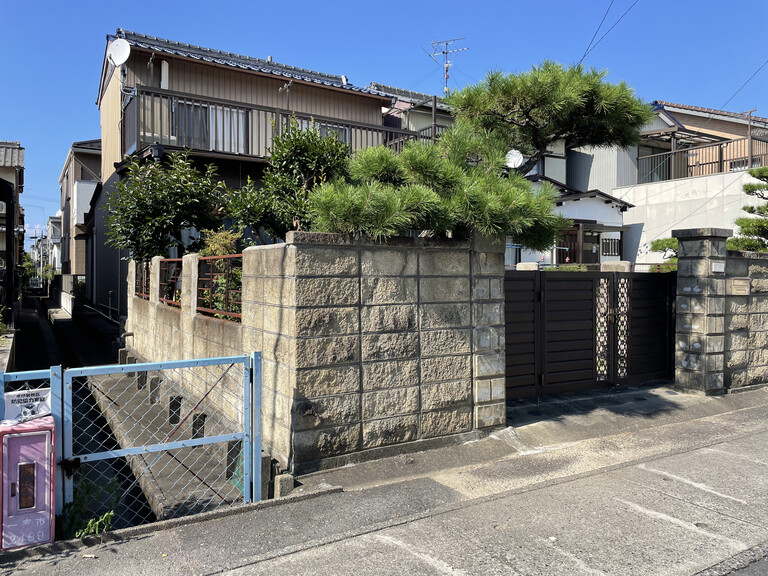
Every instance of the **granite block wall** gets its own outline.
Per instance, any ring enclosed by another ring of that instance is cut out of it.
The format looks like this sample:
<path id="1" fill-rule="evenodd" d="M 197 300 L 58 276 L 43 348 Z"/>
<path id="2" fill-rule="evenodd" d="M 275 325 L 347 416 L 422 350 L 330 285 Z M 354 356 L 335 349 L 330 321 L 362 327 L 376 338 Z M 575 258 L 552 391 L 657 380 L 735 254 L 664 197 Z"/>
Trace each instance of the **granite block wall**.
<path id="1" fill-rule="evenodd" d="M 732 231 L 717 229 L 693 229 L 672 232 L 679 240 L 679 247 L 676 331 L 676 384 L 685 388 L 703 391 L 708 394 L 716 394 L 768 383 L 768 254 L 727 251 L 725 244 Z"/>
<path id="2" fill-rule="evenodd" d="M 195 255 L 184 257 L 181 310 L 131 297 L 128 329 L 134 333 L 134 348 L 148 359 L 205 357 L 263 351 L 262 418 L 264 438 L 271 454 L 287 470 L 298 472 L 345 464 L 352 458 L 376 456 L 415 442 L 431 444 L 475 430 L 505 425 L 503 245 L 483 238 L 466 241 L 401 238 L 381 243 L 328 234 L 289 233 L 285 244 L 247 248 L 243 253 L 242 323 L 235 323 L 195 314 L 193 299 L 197 268 Z"/>

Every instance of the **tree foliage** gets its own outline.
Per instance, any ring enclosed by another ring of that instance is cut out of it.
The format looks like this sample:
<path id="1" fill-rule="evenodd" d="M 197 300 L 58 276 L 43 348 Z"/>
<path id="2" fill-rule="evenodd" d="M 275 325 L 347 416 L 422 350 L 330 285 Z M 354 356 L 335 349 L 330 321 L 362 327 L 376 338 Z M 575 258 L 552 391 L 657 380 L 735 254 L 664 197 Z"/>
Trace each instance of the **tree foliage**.
<path id="1" fill-rule="evenodd" d="M 181 236 L 182 231 L 193 227 L 197 229 L 217 228 L 221 221 L 223 200 L 227 187 L 218 177 L 215 166 L 209 165 L 202 172 L 194 166 L 186 153 L 171 153 L 163 161 L 145 163 L 134 157 L 129 158 L 126 176 L 118 181 L 109 197 L 107 205 L 107 231 L 108 243 L 115 248 L 128 250 L 132 258 L 139 260 L 147 260 L 157 255 L 165 255 L 172 246 L 183 247 Z"/>
<path id="2" fill-rule="evenodd" d="M 676 257 L 678 249 L 678 238 L 660 238 L 652 241 L 650 247 L 650 251 L 655 252 L 659 252 L 666 253 L 669 251 L 675 254 L 669 257 Z"/>
<path id="3" fill-rule="evenodd" d="M 546 61 L 527 72 L 505 75 L 498 71 L 490 72 L 481 83 L 468 87 L 451 95 L 448 101 L 454 108 L 460 130 L 469 130 L 476 133 L 492 134 L 494 139 L 504 143 L 506 150 L 517 149 L 528 159 L 516 170 L 521 174 L 527 174 L 555 142 L 563 140 L 567 148 L 583 146 L 627 146 L 638 142 L 640 128 L 652 118 L 653 113 L 649 105 L 644 104 L 624 82 L 612 84 L 605 81 L 606 71 L 587 70 L 581 65 L 565 67 L 556 63 Z"/>
<path id="4" fill-rule="evenodd" d="M 764 201 L 763 203 L 753 206 L 743 206 L 743 210 L 753 217 L 738 217 L 734 222 L 740 227 L 740 237 L 729 239 L 728 244 L 729 249 L 748 251 L 768 251 L 768 167 L 749 169 L 749 174 L 758 181 L 744 184 L 743 189 L 744 193 Z"/>
<path id="5" fill-rule="evenodd" d="M 311 124 L 305 127 L 293 117 L 283 132 L 275 137 L 270 152 L 270 163 L 264 173 L 264 182 L 261 191 L 266 203 L 261 222 L 275 235 L 284 236 L 285 232 L 290 230 L 311 229 L 311 216 L 308 199 L 311 191 L 326 181 L 345 176 L 349 151 L 349 147 L 333 134 L 323 135 L 318 126 Z"/>
<path id="6" fill-rule="evenodd" d="M 520 176 L 507 174 L 497 166 L 490 167 L 484 163 L 459 165 L 451 161 L 451 146 L 443 147 L 432 144 L 409 144 L 399 155 L 383 147 L 362 150 L 351 159 L 349 170 L 351 180 L 338 179 L 323 184 L 310 195 L 314 218 L 314 228 L 320 231 L 362 234 L 378 238 L 401 234 L 408 230 L 428 230 L 437 235 L 451 234 L 455 237 L 467 236 L 475 232 L 497 236 L 509 235 L 531 249 L 546 249 L 554 243 L 559 231 L 569 226 L 569 221 L 553 211 L 554 191 L 548 187 L 533 191 L 529 182 Z"/>

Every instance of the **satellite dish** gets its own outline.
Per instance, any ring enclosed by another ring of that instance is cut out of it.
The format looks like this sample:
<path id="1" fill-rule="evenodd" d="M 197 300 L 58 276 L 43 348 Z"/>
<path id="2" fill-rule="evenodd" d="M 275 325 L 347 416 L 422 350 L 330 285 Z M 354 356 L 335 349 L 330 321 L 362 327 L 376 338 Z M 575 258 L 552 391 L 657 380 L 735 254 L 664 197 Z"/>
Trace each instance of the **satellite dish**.
<path id="1" fill-rule="evenodd" d="M 130 44 L 124 39 L 115 39 L 109 46 L 107 50 L 107 57 L 110 63 L 115 66 L 120 66 L 126 62 L 130 54 Z"/>
<path id="2" fill-rule="evenodd" d="M 509 151 L 506 155 L 506 166 L 511 169 L 516 169 L 523 165 L 525 159 L 521 152 L 513 149 Z"/>

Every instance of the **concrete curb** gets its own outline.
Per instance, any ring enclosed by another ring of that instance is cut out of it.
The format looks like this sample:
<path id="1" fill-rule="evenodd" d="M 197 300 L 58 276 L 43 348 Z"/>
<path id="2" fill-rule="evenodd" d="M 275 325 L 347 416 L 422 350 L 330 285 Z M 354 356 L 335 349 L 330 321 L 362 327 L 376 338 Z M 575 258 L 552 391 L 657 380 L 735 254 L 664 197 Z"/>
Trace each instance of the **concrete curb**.
<path id="1" fill-rule="evenodd" d="M 245 505 L 226 508 L 173 519 L 159 521 L 138 526 L 111 531 L 98 536 L 88 536 L 82 539 L 75 539 L 59 541 L 30 548 L 5 552 L 2 556 L 2 562 L 13 561 L 71 551 L 100 544 L 106 541 L 120 541 L 155 532 L 169 530 L 183 526 L 189 525 L 241 514 L 253 511 L 307 500 L 323 496 L 340 493 L 344 490 L 341 486 L 319 485 L 311 490 L 303 491 L 301 487 L 295 489 L 290 495 L 280 498 L 261 501 Z"/>

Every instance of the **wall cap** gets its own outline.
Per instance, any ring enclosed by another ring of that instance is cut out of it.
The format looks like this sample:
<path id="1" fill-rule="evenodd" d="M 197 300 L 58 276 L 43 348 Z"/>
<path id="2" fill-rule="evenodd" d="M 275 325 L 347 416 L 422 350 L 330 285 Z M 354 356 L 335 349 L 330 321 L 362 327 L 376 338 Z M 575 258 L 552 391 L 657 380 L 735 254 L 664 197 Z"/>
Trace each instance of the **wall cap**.
<path id="1" fill-rule="evenodd" d="M 728 238 L 733 236 L 733 229 L 715 228 L 695 228 L 689 229 L 672 230 L 672 238 L 685 239 L 712 238 Z"/>

